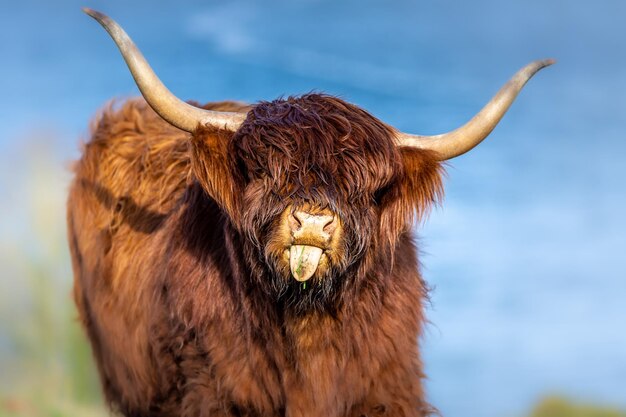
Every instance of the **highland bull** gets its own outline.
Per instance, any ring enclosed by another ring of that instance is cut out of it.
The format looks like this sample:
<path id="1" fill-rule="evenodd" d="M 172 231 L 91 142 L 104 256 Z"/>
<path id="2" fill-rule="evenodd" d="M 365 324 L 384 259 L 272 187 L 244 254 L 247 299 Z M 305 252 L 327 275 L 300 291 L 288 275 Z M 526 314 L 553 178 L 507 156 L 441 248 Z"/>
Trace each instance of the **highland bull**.
<path id="1" fill-rule="evenodd" d="M 112 34 L 145 100 L 135 99 L 104 111 L 92 126 L 92 135 L 76 165 L 68 203 L 68 229 L 75 280 L 74 297 L 97 362 L 106 398 L 111 406 L 128 416 L 245 416 L 254 417 L 425 416 L 434 412 L 425 399 L 418 341 L 425 321 L 423 306 L 428 291 L 420 272 L 411 227 L 442 195 L 441 162 L 471 150 L 491 132 L 529 78 L 552 61 L 535 61 L 518 72 L 470 122 L 451 133 L 430 137 L 401 133 L 356 106 L 329 95 L 311 94 L 247 106 L 229 101 L 198 106 L 180 101 L 164 87 L 130 39 L 114 21 L 96 11 L 85 10 Z"/>

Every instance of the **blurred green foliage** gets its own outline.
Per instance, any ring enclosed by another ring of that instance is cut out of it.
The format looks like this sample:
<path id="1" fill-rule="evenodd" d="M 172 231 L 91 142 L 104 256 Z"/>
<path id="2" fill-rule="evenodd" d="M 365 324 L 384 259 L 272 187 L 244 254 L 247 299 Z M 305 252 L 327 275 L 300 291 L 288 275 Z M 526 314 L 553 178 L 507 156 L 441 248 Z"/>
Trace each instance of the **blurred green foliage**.
<path id="1" fill-rule="evenodd" d="M 606 407 L 597 406 L 573 403 L 563 398 L 554 396 L 546 398 L 540 402 L 534 409 L 529 417 L 626 417 L 626 412 Z"/>
<path id="2" fill-rule="evenodd" d="M 65 234 L 65 196 L 70 175 L 67 164 L 55 151 L 55 137 L 47 132 L 32 138 L 28 137 L 7 161 L 6 170 L 12 175 L 0 176 L 0 189 L 6 192 L 6 197 L 0 203 L 0 210 L 4 215 L 0 217 L 0 293 L 0 417 L 57 416 L 108 416 L 102 403 L 101 392 L 90 349 L 79 323 L 71 295 L 72 276 Z"/>

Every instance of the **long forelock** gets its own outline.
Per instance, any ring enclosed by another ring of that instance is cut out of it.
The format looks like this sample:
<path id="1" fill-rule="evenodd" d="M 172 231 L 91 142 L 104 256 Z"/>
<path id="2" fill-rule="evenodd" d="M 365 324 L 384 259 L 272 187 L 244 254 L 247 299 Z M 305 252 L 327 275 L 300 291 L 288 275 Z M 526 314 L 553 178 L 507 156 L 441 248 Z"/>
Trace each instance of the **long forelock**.
<path id="1" fill-rule="evenodd" d="M 258 103 L 250 112 L 247 119 L 232 140 L 233 154 L 239 157 L 241 167 L 248 179 L 265 178 L 272 182 L 271 186 L 285 196 L 305 198 L 309 197 L 316 198 L 315 193 L 322 189 L 338 198 L 355 199 L 365 192 L 381 186 L 395 175 L 399 162 L 399 155 L 396 149 L 391 128 L 361 109 L 338 98 L 321 94 L 308 94 L 303 96 Z"/>

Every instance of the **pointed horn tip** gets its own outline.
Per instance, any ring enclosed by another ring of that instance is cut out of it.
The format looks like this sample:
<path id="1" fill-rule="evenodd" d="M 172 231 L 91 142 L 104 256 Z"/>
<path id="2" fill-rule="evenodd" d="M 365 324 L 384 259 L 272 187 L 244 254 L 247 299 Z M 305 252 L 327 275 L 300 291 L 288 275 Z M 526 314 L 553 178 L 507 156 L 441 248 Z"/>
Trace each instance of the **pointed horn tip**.
<path id="1" fill-rule="evenodd" d="M 549 59 L 545 59 L 538 61 L 540 63 L 542 68 L 553 65 L 554 64 L 558 61 L 557 60 L 552 58 L 547 58 Z"/>
<path id="2" fill-rule="evenodd" d="M 548 58 L 534 61 L 529 64 L 520 71 L 520 73 L 528 71 L 531 71 L 525 75 L 529 78 L 531 77 L 539 71 L 543 69 L 556 63 L 556 59 Z"/>
<path id="3" fill-rule="evenodd" d="M 82 7 L 82 11 L 91 17 L 99 21 L 101 21 L 107 18 L 107 16 L 102 13 L 87 7 Z"/>

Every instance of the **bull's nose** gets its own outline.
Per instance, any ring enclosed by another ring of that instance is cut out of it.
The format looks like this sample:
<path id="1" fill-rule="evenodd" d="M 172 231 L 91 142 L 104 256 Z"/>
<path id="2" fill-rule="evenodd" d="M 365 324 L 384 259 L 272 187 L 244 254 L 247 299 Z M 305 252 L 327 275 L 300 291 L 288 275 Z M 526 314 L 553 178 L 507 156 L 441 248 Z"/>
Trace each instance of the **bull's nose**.
<path id="1" fill-rule="evenodd" d="M 333 235 L 337 229 L 339 220 L 330 210 L 316 210 L 314 209 L 309 211 L 307 206 L 306 210 L 302 208 L 289 213 L 288 221 L 293 240 L 289 249 L 289 263 L 292 276 L 298 281 L 304 282 L 310 279 L 316 272 L 323 259 L 324 251 L 330 247 Z"/>
<path id="2" fill-rule="evenodd" d="M 337 226 L 337 221 L 336 216 L 328 212 L 313 214 L 309 212 L 301 210 L 297 210 L 291 214 L 290 225 L 295 238 L 302 237 L 302 238 L 313 237 L 321 238 L 326 241 L 329 240 Z"/>

